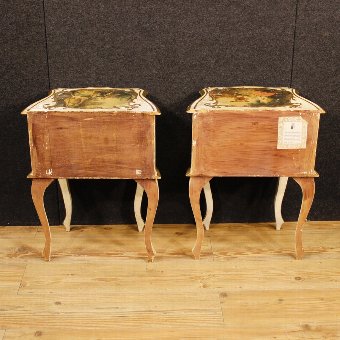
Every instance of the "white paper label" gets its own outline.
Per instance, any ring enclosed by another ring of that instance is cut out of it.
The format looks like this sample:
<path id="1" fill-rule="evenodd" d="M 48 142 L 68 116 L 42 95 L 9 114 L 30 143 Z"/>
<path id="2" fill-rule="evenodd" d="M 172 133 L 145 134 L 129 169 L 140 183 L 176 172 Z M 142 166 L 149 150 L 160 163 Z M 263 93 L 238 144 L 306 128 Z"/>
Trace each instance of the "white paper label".
<path id="1" fill-rule="evenodd" d="M 292 117 L 279 117 L 278 124 L 278 138 L 277 149 L 306 149 L 307 134 L 307 130 L 308 124 L 302 117 L 298 116 Z"/>

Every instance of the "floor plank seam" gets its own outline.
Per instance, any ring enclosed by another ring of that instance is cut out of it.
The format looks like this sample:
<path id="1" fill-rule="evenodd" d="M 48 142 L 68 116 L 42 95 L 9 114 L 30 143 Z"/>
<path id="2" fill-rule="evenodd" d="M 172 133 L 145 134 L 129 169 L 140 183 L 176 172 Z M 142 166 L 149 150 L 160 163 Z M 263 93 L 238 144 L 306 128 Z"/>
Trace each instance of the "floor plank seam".
<path id="1" fill-rule="evenodd" d="M 214 255 L 213 251 L 212 238 L 210 234 L 209 237 L 209 241 L 210 247 L 210 251 L 212 259 L 213 262 L 214 260 Z"/>
<path id="2" fill-rule="evenodd" d="M 225 320 L 223 310 L 222 304 L 221 293 L 219 293 L 219 301 L 221 312 L 223 323 L 224 324 L 225 324 Z"/>
<path id="3" fill-rule="evenodd" d="M 27 269 L 28 263 L 26 260 L 25 266 L 23 272 L 23 273 L 19 282 L 19 283 L 16 295 L 19 295 L 19 291 L 21 288 L 23 279 L 25 275 Z"/>

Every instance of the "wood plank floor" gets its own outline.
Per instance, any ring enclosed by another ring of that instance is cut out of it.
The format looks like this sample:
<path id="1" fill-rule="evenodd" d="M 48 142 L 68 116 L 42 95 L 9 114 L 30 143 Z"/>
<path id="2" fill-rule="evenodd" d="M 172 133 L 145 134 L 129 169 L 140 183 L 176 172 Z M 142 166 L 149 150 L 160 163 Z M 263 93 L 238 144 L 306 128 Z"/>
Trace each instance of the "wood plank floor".
<path id="1" fill-rule="evenodd" d="M 340 339 L 340 222 L 310 222 L 305 226 L 304 237 L 305 258 L 301 261 L 294 260 L 294 223 L 285 223 L 281 231 L 276 231 L 273 224 L 216 224 L 206 233 L 201 261 L 192 260 L 191 251 L 195 237 L 194 225 L 158 225 L 154 226 L 153 241 L 158 255 L 153 263 L 147 263 L 142 234 L 137 232 L 136 226 L 75 226 L 69 234 L 61 227 L 52 227 L 52 262 L 44 262 L 40 255 L 43 245 L 43 235 L 39 227 L 0 227 L 0 339 L 194 339 Z"/>

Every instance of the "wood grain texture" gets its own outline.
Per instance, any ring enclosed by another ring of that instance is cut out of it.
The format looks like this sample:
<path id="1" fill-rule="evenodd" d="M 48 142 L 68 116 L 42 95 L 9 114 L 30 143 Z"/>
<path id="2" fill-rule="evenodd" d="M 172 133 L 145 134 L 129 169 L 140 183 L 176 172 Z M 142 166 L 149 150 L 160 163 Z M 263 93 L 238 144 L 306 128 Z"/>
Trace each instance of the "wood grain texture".
<path id="1" fill-rule="evenodd" d="M 196 241 L 192 251 L 195 259 L 199 259 L 203 240 L 204 236 L 204 229 L 201 211 L 200 208 L 200 195 L 202 190 L 206 184 L 210 181 L 211 177 L 191 177 L 189 183 L 189 194 L 190 202 L 193 212 L 195 220 L 196 226 Z"/>
<path id="2" fill-rule="evenodd" d="M 297 290 L 292 290 L 284 292 L 276 291 L 261 291 L 261 300 L 254 300 L 254 294 L 258 293 L 253 291 L 230 293 L 221 293 L 222 297 L 222 307 L 224 318 L 224 322 L 235 332 L 239 332 L 240 336 L 246 334 L 250 335 L 250 330 L 258 329 L 271 328 L 272 332 L 286 332 L 288 339 L 290 333 L 301 338 L 312 338 L 336 339 L 340 333 L 339 324 L 339 305 L 340 289 L 326 290 L 309 290 L 305 291 Z M 323 325 L 327 326 L 323 331 Z M 238 308 L 233 308 L 236 304 Z"/>
<path id="3" fill-rule="evenodd" d="M 22 278 L 23 273 L 26 267 L 26 263 L 1 263 L 0 270 L 0 288 L 4 293 L 5 289 L 9 292 L 16 294 L 19 288 L 20 284 L 18 284 L 19 282 Z"/>
<path id="4" fill-rule="evenodd" d="M 155 217 L 158 204 L 159 196 L 159 192 L 158 183 L 157 179 L 153 180 L 149 179 L 144 179 L 140 180 L 136 180 L 137 183 L 142 186 L 145 191 L 148 198 L 148 203 L 144 234 L 144 239 L 149 261 L 153 261 L 155 256 L 156 252 L 153 247 L 151 239 L 152 229 Z"/>
<path id="5" fill-rule="evenodd" d="M 147 295 L 139 293 L 130 294 L 122 292 L 114 293 L 113 289 L 99 296 L 93 295 L 82 300 L 77 296 L 50 296 L 46 295 L 43 299 L 37 300 L 34 295 L 27 296 L 20 295 L 15 299 L 11 296 L 3 298 L 3 317 L 0 324 L 5 324 L 2 320 L 6 320 L 13 325 L 20 324 L 24 327 L 29 327 L 31 319 L 36 327 L 56 327 L 59 323 L 64 321 L 70 328 L 78 327 L 90 329 L 97 329 L 110 324 L 120 323 L 119 319 L 125 319 L 123 323 L 132 325 L 142 325 L 144 321 L 156 325 L 158 316 L 160 324 L 168 322 L 174 325 L 190 325 L 190 322 L 200 322 L 204 325 L 221 325 L 223 321 L 218 294 L 207 292 L 198 297 L 191 293 L 168 294 L 164 292 L 155 292 L 155 298 L 149 299 Z M 46 317 L 49 313 L 55 314 L 53 319 Z M 43 312 L 33 315 L 34 310 L 40 310 Z M 206 305 L 205 311 L 200 310 L 201 305 Z M 87 322 L 88 318 L 91 318 L 91 322 Z"/>
<path id="6" fill-rule="evenodd" d="M 316 340 L 323 339 L 328 339 L 333 340 L 338 339 L 339 333 L 337 325 L 333 323 L 332 325 L 312 326 L 308 324 L 290 326 L 290 324 L 284 329 L 276 328 L 274 332 L 272 327 L 251 327 L 235 329 L 231 327 L 219 326 L 200 326 L 199 324 L 194 327 L 190 327 L 177 326 L 173 328 L 159 325 L 154 326 L 144 325 L 143 332 L 137 334 L 136 327 L 126 327 L 111 325 L 113 326 L 100 329 L 83 330 L 76 328 L 41 328 L 37 327 L 6 330 L 6 340 L 11 340 L 20 338 L 36 340 L 37 338 L 50 340 L 69 339 L 87 339 L 91 338 L 100 339 L 134 339 L 138 336 L 139 339 L 153 339 L 157 338 L 166 339 L 172 339 L 176 338 L 185 339 L 257 339 L 261 340 L 274 338 L 279 340 L 294 339 L 299 340 L 304 338 Z"/>
<path id="7" fill-rule="evenodd" d="M 315 193 L 315 185 L 314 178 L 293 178 L 299 185 L 301 189 L 302 193 L 302 202 L 298 220 L 296 227 L 295 241 L 296 259 L 302 259 L 303 255 L 302 234 L 303 225 L 305 224 L 308 215 L 313 202 L 314 197 Z"/>
<path id="8" fill-rule="evenodd" d="M 46 261 L 50 261 L 51 253 L 51 235 L 49 223 L 48 218 L 45 211 L 44 202 L 44 196 L 46 188 L 54 181 L 54 179 L 44 178 L 41 178 L 32 180 L 31 193 L 34 205 L 38 215 L 44 233 L 45 239 L 45 243 L 44 248 L 42 254 Z"/>
<path id="9" fill-rule="evenodd" d="M 164 325 L 142 325 L 143 332 L 137 332 L 135 325 L 123 327 L 125 326 L 111 324 L 110 327 L 104 327 L 101 329 L 90 329 L 84 330 L 76 328 L 41 328 L 37 327 L 17 329 L 10 329 L 6 331 L 6 340 L 11 340 L 21 338 L 29 340 L 36 340 L 38 335 L 42 339 L 54 340 L 67 339 L 73 340 L 76 339 L 118 339 L 170 339 L 172 340 L 177 338 L 188 339 L 196 338 L 213 339 L 224 339 L 227 330 L 222 326 L 201 326 L 198 324 L 193 327 L 178 326 L 174 327 L 168 327 Z"/>
<path id="10" fill-rule="evenodd" d="M 39 227 L 19 226 L 12 226 L 10 229 L 10 233 L 9 231 L 6 227 L 0 226 L 0 240 L 9 239 L 19 239 L 23 238 L 24 239 L 28 238 L 31 239 L 36 235 L 38 228 Z"/>
<path id="11" fill-rule="evenodd" d="M 137 114 L 130 113 L 80 112 L 47 112 L 43 113 L 27 112 L 28 121 L 32 171 L 31 177 L 60 178 L 157 178 L 155 162 L 155 116 L 146 115 L 141 113 Z"/>
<path id="12" fill-rule="evenodd" d="M 192 135 L 193 143 L 190 176 L 256 176 L 269 177 L 276 176 L 294 177 L 318 176 L 314 169 L 320 113 L 305 113 L 279 112 L 274 110 L 270 111 L 249 111 L 239 112 L 235 111 L 221 112 L 208 111 L 193 114 Z M 307 144 L 305 149 L 277 149 L 278 131 L 278 118 L 299 115 L 308 122 Z"/>
<path id="13" fill-rule="evenodd" d="M 37 251 L 44 235 L 40 228 L 37 233 L 35 227 L 0 227 L 0 334 L 5 339 L 87 339 L 91 338 L 112 339 L 171 339 L 182 338 L 231 339 L 338 339 L 340 335 L 339 321 L 340 249 L 340 222 L 308 222 L 306 226 L 305 244 L 306 252 L 304 261 L 294 261 L 293 254 L 294 223 L 286 223 L 280 232 L 273 229 L 274 224 L 212 224 L 203 243 L 203 255 L 201 261 L 192 261 L 190 250 L 195 229 L 193 225 L 155 225 L 153 235 L 159 245 L 157 261 L 149 263 L 135 257 L 138 252 L 144 253 L 142 234 L 136 233 L 135 226 L 75 226 L 70 233 L 66 233 L 63 226 L 53 228 L 56 259 L 48 264 L 26 250 Z M 113 250 L 120 249 L 125 245 L 124 252 L 111 251 L 108 246 L 111 242 Z M 25 237 L 15 237 L 21 233 Z"/>

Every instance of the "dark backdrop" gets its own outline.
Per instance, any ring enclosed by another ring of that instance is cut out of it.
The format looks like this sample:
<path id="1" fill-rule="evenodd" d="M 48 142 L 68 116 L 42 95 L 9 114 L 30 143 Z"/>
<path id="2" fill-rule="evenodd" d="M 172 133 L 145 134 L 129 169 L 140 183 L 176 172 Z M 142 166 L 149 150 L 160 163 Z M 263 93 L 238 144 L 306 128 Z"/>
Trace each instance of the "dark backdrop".
<path id="1" fill-rule="evenodd" d="M 340 184 L 337 170 L 340 166 L 339 127 L 340 122 L 337 67 L 339 47 L 338 37 L 339 7 L 337 1 L 303 0 L 217 0 L 213 1 L 197 0 L 176 1 L 154 0 L 95 1 L 91 0 L 14 0 L 1 2 L 0 65 L 0 120 L 1 128 L 0 225 L 30 225 L 38 223 L 30 196 L 30 181 L 25 177 L 30 171 L 27 129 L 25 117 L 20 115 L 20 111 L 34 101 L 47 95 L 49 89 L 59 87 L 105 86 L 118 87 L 140 87 L 148 90 L 151 99 L 160 107 L 162 114 L 157 120 L 157 163 L 162 175 L 160 183 L 160 201 L 156 219 L 156 223 L 194 223 L 188 199 L 188 180 L 185 173 L 190 164 L 191 116 L 185 112 L 188 105 L 198 97 L 198 91 L 205 86 L 260 85 L 271 86 L 291 86 L 299 89 L 301 94 L 321 105 L 327 112 L 321 119 L 316 169 L 321 175 L 316 183 L 317 191 L 310 218 L 314 220 L 340 220 Z M 232 222 L 274 221 L 273 201 L 278 179 L 268 178 L 230 178 L 211 180 L 215 204 L 213 222 Z M 74 204 L 73 224 L 133 223 L 133 200 L 135 185 L 133 181 L 101 180 L 94 181 L 72 180 L 71 187 Z M 64 213 L 60 192 L 55 184 L 48 189 L 46 196 L 46 207 L 52 224 L 60 224 Z M 288 186 L 283 209 L 284 219 L 295 220 L 298 214 L 301 198 L 298 186 L 291 181 Z"/>

